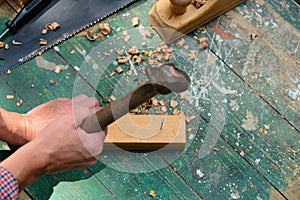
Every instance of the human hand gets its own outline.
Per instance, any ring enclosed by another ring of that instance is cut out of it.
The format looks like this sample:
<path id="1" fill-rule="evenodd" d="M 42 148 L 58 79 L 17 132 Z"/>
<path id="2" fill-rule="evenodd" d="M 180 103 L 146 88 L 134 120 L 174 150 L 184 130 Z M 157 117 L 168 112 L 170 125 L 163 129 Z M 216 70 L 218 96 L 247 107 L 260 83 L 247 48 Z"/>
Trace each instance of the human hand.
<path id="1" fill-rule="evenodd" d="M 34 108 L 23 116 L 23 119 L 25 127 L 22 134 L 26 141 L 30 141 L 37 137 L 41 130 L 45 128 L 48 124 L 52 122 L 59 117 L 63 116 L 67 113 L 71 112 L 73 103 L 77 106 L 86 106 L 90 108 L 90 109 L 94 108 L 99 111 L 99 105 L 98 101 L 94 98 L 90 98 L 85 95 L 80 95 L 73 98 L 74 99 L 62 98 L 56 99 L 40 105 Z"/>
<path id="2" fill-rule="evenodd" d="M 43 174 L 48 173 L 52 173 L 66 170 L 83 168 L 95 164 L 99 155 L 102 151 L 106 130 L 90 134 L 81 129 L 80 125 L 85 118 L 91 114 L 96 107 L 91 106 L 90 100 L 85 98 L 86 99 L 74 102 L 70 112 L 68 112 L 59 117 L 45 127 L 35 139 L 20 148 L 8 158 L 1 163 L 1 165 L 12 173 L 17 178 L 20 190 Z"/>

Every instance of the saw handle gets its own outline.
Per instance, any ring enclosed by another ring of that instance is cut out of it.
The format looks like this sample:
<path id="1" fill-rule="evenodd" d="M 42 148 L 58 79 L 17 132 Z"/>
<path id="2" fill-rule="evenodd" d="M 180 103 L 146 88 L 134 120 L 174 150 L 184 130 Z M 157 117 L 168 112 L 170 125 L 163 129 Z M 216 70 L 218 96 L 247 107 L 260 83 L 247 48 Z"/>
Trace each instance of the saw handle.
<path id="1" fill-rule="evenodd" d="M 5 23 L 7 27 L 12 33 L 16 33 L 19 28 L 20 28 L 27 23 L 32 19 L 46 7 L 51 1 L 52 0 L 32 0 L 29 4 L 24 7 L 12 21 L 8 21 Z"/>
<path id="2" fill-rule="evenodd" d="M 113 122 L 129 112 L 131 110 L 135 108 L 145 102 L 159 93 L 156 89 L 155 84 L 149 83 L 145 83 L 129 93 L 107 105 L 96 113 L 91 115 L 84 119 L 84 120 L 80 127 L 88 133 L 92 133 L 103 129 Z"/>

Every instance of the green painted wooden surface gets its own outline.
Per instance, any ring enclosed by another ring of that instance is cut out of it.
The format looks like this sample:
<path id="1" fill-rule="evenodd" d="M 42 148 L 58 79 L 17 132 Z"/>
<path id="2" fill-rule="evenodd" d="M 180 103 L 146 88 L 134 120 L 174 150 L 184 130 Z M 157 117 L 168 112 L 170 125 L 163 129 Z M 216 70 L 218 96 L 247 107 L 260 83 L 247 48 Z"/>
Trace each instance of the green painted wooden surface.
<path id="1" fill-rule="evenodd" d="M 176 99 L 180 104 L 180 108 L 188 115 L 196 115 L 195 119 L 187 125 L 187 145 L 184 152 L 131 153 L 125 152 L 104 152 L 97 164 L 85 170 L 67 172 L 55 175 L 45 175 L 26 189 L 34 199 L 180 199 L 299 199 L 299 155 L 291 153 L 289 149 L 300 150 L 299 124 L 299 98 L 296 94 L 299 75 L 299 10 L 299 6 L 292 1 L 254 1 L 250 0 L 209 23 L 206 31 L 196 31 L 185 37 L 189 50 L 172 45 L 175 49 L 172 60 L 192 78 L 190 93 L 191 103 L 181 100 L 178 95 L 159 96 L 158 99 Z M 141 43 L 144 40 L 148 45 L 143 49 L 152 50 L 159 46 L 161 42 L 155 31 L 152 39 L 143 37 L 143 27 L 148 27 L 147 14 L 155 0 L 138 2 L 105 20 L 112 26 L 112 33 L 103 41 L 98 40 L 94 42 L 88 41 L 82 33 L 60 44 L 56 50 L 48 50 L 41 58 L 59 65 L 68 66 L 59 74 L 37 67 L 35 58 L 14 70 L 12 75 L 1 75 L 1 107 L 15 111 L 25 112 L 36 105 L 58 97 L 71 97 L 75 94 L 83 92 L 91 96 L 97 91 L 96 97 L 100 100 L 109 98 L 112 94 L 118 97 L 136 87 L 139 79 L 147 79 L 139 70 L 147 65 L 136 66 L 138 75 L 127 76 L 128 66 L 123 65 L 124 73 L 109 77 L 116 67 L 116 49 L 123 48 L 127 49 L 133 45 L 142 49 Z M 198 52 L 197 61 L 189 61 L 186 56 L 191 49 L 198 50 L 193 36 L 201 37 L 205 36 L 209 38 L 209 48 Z M 25 104 L 19 108 L 15 106 L 15 102 L 5 100 L 6 93 L 14 93 L 24 100 Z M 136 16 L 140 17 L 140 26 L 134 29 L 131 25 L 131 19 Z M 125 29 L 132 38 L 126 43 L 123 39 Z M 249 37 L 251 33 L 257 33 L 258 37 L 252 42 Z M 50 85 L 49 79 L 55 79 L 56 85 Z M 155 197 L 148 195 L 152 189 L 156 193 Z M 76 66 L 80 67 L 79 73 L 72 69 Z M 205 146 L 211 151 L 206 155 Z M 173 109 L 168 107 L 168 112 L 172 113 Z M 90 29 L 97 30 L 97 25 Z"/>

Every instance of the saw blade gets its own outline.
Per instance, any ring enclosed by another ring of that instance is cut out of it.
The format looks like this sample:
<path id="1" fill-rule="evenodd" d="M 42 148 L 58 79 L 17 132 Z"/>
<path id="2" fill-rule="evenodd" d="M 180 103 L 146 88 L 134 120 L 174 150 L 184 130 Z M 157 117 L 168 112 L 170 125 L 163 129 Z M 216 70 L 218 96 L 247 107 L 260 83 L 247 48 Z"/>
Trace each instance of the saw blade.
<path id="1" fill-rule="evenodd" d="M 109 16 L 137 0 L 60 0 L 54 1 L 46 7 L 44 12 L 38 15 L 23 27 L 12 37 L 11 41 L 15 40 L 22 43 L 21 45 L 10 45 L 9 50 L 0 49 L 0 60 L 3 60 L 2 65 L 0 67 L 0 74 L 5 72 L 9 69 L 12 69 L 20 65 L 41 53 L 49 49 L 71 37 Z M 56 22 L 60 24 L 60 28 L 55 31 L 50 31 L 46 34 L 42 34 L 42 31 L 45 27 L 45 25 L 52 22 Z M 41 38 L 47 40 L 47 45 L 41 46 L 40 41 Z"/>

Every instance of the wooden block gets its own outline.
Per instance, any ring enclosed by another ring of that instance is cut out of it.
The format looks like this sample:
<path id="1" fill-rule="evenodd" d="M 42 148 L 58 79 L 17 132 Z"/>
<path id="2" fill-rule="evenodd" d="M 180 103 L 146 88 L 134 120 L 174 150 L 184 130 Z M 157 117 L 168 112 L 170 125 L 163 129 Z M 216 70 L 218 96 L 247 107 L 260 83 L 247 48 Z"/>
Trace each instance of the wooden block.
<path id="1" fill-rule="evenodd" d="M 185 115 L 137 115 L 127 114 L 112 124 L 108 126 L 108 132 L 105 141 L 104 150 L 118 150 L 122 149 L 129 150 L 137 150 L 148 151 L 161 149 L 162 150 L 184 150 L 185 145 L 186 141 L 186 132 Z M 161 129 L 162 120 L 164 122 Z"/>
<path id="2" fill-rule="evenodd" d="M 170 43 L 206 23 L 230 9 L 245 0 L 210 0 L 205 3 L 202 7 L 197 9 L 194 5 L 189 5 L 185 13 L 181 15 L 176 15 L 171 11 L 170 6 L 169 0 L 159 0 L 152 8 L 149 13 L 148 18 L 153 27 L 155 28 L 165 42 Z"/>

